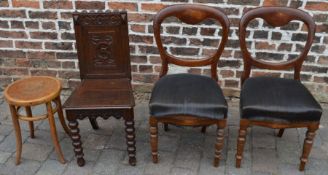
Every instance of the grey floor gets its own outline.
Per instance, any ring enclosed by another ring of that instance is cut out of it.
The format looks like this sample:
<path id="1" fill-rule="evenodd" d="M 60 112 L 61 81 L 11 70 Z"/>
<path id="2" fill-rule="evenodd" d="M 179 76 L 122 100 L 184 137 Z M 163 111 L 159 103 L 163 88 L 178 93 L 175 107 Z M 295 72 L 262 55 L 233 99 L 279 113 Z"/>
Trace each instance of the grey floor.
<path id="1" fill-rule="evenodd" d="M 7 175 L 19 174 L 26 175 L 32 174 L 43 175 L 72 175 L 95 174 L 99 175 L 118 174 L 151 174 L 155 175 L 168 174 L 202 174 L 206 175 L 215 174 L 280 174 L 284 175 L 303 174 L 311 175 L 328 174 L 328 105 L 323 105 L 325 111 L 321 121 L 321 125 L 316 137 L 314 145 L 305 172 L 298 172 L 299 159 L 306 129 L 287 129 L 283 137 L 279 138 L 275 136 L 276 130 L 258 127 L 253 127 L 248 133 L 242 168 L 236 170 L 235 163 L 236 144 L 239 118 L 238 107 L 238 100 L 229 101 L 229 111 L 228 126 L 225 130 L 225 144 L 223 152 L 223 157 L 218 168 L 212 166 L 214 153 L 215 127 L 210 127 L 206 134 L 202 134 L 199 128 L 190 128 L 170 126 L 170 132 L 164 132 L 160 127 L 159 136 L 159 164 L 153 164 L 151 160 L 148 127 L 148 112 L 146 103 L 138 103 L 135 109 L 135 119 L 137 147 L 137 167 L 128 166 L 123 121 L 112 118 L 108 120 L 99 119 L 100 130 L 92 130 L 88 120 L 80 121 L 80 126 L 86 162 L 85 167 L 78 167 L 75 160 L 70 138 L 64 132 L 57 120 L 57 127 L 61 144 L 67 164 L 60 164 L 57 160 L 57 156 L 53 148 L 49 132 L 48 121 L 36 122 L 36 139 L 30 139 L 26 122 L 21 122 L 23 139 L 23 151 L 22 160 L 20 166 L 15 166 L 15 134 L 12 127 L 11 120 L 6 103 L 0 99 L 0 174 Z"/>

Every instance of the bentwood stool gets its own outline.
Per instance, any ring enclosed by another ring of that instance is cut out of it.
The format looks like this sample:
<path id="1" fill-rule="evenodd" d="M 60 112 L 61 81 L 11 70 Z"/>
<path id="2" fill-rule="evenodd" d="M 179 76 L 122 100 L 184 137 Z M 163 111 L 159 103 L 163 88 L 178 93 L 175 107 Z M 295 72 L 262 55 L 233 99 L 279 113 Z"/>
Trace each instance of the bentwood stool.
<path id="1" fill-rule="evenodd" d="M 218 167 L 222 149 L 224 142 L 224 129 L 226 125 L 227 111 L 228 106 L 222 91 L 217 82 L 218 81 L 217 70 L 219 58 L 223 51 L 226 42 L 228 38 L 229 28 L 229 21 L 226 15 L 219 9 L 201 5 L 175 5 L 169 6 L 163 9 L 155 16 L 153 24 L 155 37 L 156 41 L 162 61 L 162 68 L 159 81 L 156 82 L 152 92 L 149 104 L 150 110 L 150 123 L 151 145 L 153 160 L 154 164 L 158 162 L 158 155 L 157 151 L 158 143 L 158 122 L 166 124 L 170 124 L 186 126 L 206 126 L 214 124 L 217 125 L 217 135 L 215 147 L 214 167 Z M 183 22 L 190 24 L 196 24 L 208 19 L 212 19 L 218 22 L 222 28 L 222 36 L 221 41 L 215 53 L 208 57 L 197 60 L 178 58 L 168 53 L 164 48 L 160 35 L 161 23 L 167 18 L 172 16 L 176 17 Z M 211 77 L 189 74 L 177 74 L 167 75 L 168 68 L 168 64 L 172 64 L 189 67 L 202 66 L 211 66 Z"/>
<path id="2" fill-rule="evenodd" d="M 243 150 L 246 140 L 246 136 L 247 128 L 253 125 L 279 129 L 278 137 L 282 137 L 285 128 L 306 128 L 308 129 L 305 137 L 302 156 L 301 155 L 299 170 L 303 171 L 314 141 L 315 133 L 319 126 L 322 110 L 319 104 L 305 86 L 300 82 L 300 73 L 303 61 L 305 60 L 310 49 L 315 35 L 315 23 L 310 15 L 298 9 L 283 7 L 261 7 L 246 12 L 240 20 L 239 31 L 239 36 L 244 63 L 244 71 L 241 78 L 242 86 L 240 98 L 240 110 L 241 116 L 236 159 L 236 167 L 240 168 L 243 155 Z M 298 57 L 284 62 L 274 63 L 254 58 L 247 49 L 246 38 L 246 29 L 250 21 L 256 18 L 261 18 L 270 25 L 274 27 L 278 27 L 283 26 L 294 20 L 301 21 L 306 25 L 308 35 L 304 48 Z M 279 70 L 294 69 L 294 79 L 290 79 L 271 77 L 250 77 L 252 67 L 275 70 Z"/>
<path id="3" fill-rule="evenodd" d="M 55 78 L 46 76 L 34 76 L 15 81 L 5 89 L 4 95 L 9 105 L 12 117 L 13 125 L 15 130 L 16 136 L 16 165 L 20 164 L 20 160 L 22 151 L 22 140 L 20 127 L 19 120 L 28 121 L 30 130 L 30 137 L 34 139 L 34 127 L 33 122 L 45 119 L 49 119 L 50 130 L 55 149 L 59 157 L 59 161 L 64 164 L 65 160 L 59 144 L 56 129 L 54 115 L 57 112 L 61 123 L 66 133 L 69 135 L 70 131 L 65 122 L 64 116 L 63 115 L 60 97 L 61 88 L 61 84 L 59 80 Z M 31 107 L 44 104 L 46 107 L 47 111 L 44 115 L 33 116 L 32 112 Z M 25 108 L 26 114 L 22 114 L 21 108 Z"/>

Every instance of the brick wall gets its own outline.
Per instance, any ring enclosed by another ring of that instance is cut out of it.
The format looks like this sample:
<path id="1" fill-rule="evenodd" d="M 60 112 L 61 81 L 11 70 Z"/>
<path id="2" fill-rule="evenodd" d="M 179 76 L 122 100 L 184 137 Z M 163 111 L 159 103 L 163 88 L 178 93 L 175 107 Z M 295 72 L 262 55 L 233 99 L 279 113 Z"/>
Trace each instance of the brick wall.
<path id="1" fill-rule="evenodd" d="M 317 26 L 317 32 L 313 46 L 304 64 L 302 71 L 302 80 L 320 101 L 328 102 L 328 2 L 324 0 L 153 0 L 108 0 L 90 1 L 67 0 L 63 1 L 29 0 L 0 0 L 0 79 L 2 88 L 15 79 L 28 75 L 49 75 L 61 78 L 65 89 L 72 89 L 79 81 L 79 74 L 71 13 L 77 10 L 99 10 L 126 9 L 129 13 L 130 45 L 132 65 L 133 83 L 136 90 L 149 92 L 152 85 L 158 78 L 158 73 L 160 69 L 160 60 L 153 36 L 152 25 L 152 17 L 160 9 L 165 6 L 178 3 L 198 3 L 221 8 L 228 14 L 231 22 L 231 30 L 228 42 L 220 62 L 218 72 L 221 85 L 227 95 L 237 96 L 240 88 L 239 80 L 243 64 L 239 47 L 238 34 L 238 23 L 241 16 L 247 9 L 259 6 L 277 5 L 298 8 L 306 11 L 315 18 Z M 294 58 L 304 45 L 303 42 L 306 38 L 306 29 L 301 23 L 295 22 L 280 28 L 270 28 L 262 20 L 252 22 L 248 34 L 248 43 L 253 55 L 272 61 L 282 61 Z M 214 22 L 206 21 L 196 26 L 183 24 L 174 19 L 167 19 L 164 24 L 162 35 L 168 51 L 173 54 L 188 57 L 194 57 L 212 54 L 220 38 L 220 30 Z M 292 71 L 270 71 L 256 69 L 252 72 L 253 76 L 266 74 L 281 77 L 292 77 Z M 209 67 L 187 69 L 175 66 L 171 66 L 170 72 L 186 72 L 209 75 Z"/>

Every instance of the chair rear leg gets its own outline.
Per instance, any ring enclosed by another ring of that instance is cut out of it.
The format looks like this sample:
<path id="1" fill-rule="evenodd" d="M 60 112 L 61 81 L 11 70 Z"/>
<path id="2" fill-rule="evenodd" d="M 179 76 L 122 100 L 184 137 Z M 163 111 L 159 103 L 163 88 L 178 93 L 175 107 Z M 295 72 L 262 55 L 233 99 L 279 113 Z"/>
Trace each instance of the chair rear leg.
<path id="1" fill-rule="evenodd" d="M 100 129 L 99 128 L 99 126 L 96 120 L 96 118 L 93 118 L 89 117 L 90 124 L 91 124 L 93 129 L 96 130 Z"/>
<path id="2" fill-rule="evenodd" d="M 285 130 L 286 129 L 279 129 L 278 135 L 276 136 L 281 137 L 282 137 Z"/>
<path id="3" fill-rule="evenodd" d="M 165 132 L 169 131 L 169 127 L 167 123 L 164 123 L 164 130 Z"/>
<path id="4" fill-rule="evenodd" d="M 249 121 L 244 119 L 243 118 L 240 122 L 239 137 L 238 135 L 237 145 L 236 162 L 236 168 L 240 168 L 242 159 L 243 157 L 244 146 L 246 141 L 247 129 L 249 125 Z"/>
<path id="5" fill-rule="evenodd" d="M 206 132 L 207 126 L 202 126 L 201 132 L 205 134 Z"/>
<path id="6" fill-rule="evenodd" d="M 308 129 L 306 133 L 306 137 L 304 141 L 303 150 L 302 156 L 301 156 L 300 160 L 300 164 L 299 169 L 300 171 L 304 171 L 305 165 L 308 160 L 308 157 L 312 148 L 314 138 L 316 133 L 315 133 L 318 128 L 319 128 L 319 124 L 313 124 L 309 126 L 308 125 Z"/>
<path id="7" fill-rule="evenodd" d="M 153 163 L 158 163 L 158 124 L 157 120 L 153 117 L 150 117 L 149 123 L 150 125 L 150 142 L 151 146 L 152 156 Z"/>

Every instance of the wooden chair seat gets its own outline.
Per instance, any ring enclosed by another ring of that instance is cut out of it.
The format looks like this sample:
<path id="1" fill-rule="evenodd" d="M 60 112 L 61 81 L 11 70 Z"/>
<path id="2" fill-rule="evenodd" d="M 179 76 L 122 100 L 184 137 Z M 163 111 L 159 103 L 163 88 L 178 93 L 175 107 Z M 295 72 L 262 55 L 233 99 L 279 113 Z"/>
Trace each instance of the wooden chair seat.
<path id="1" fill-rule="evenodd" d="M 84 79 L 81 83 L 72 94 L 66 101 L 64 105 L 66 109 L 97 109 L 109 107 L 126 108 L 130 108 L 134 106 L 134 99 L 131 84 L 129 79 Z"/>
<path id="2" fill-rule="evenodd" d="M 61 88 L 61 84 L 59 80 L 55 78 L 46 76 L 35 76 L 33 77 L 29 77 L 16 81 L 10 85 L 6 88 L 4 94 L 5 98 L 9 105 L 11 113 L 16 136 L 16 165 L 20 164 L 20 160 L 22 151 L 22 138 L 20 128 L 19 120 L 28 121 L 29 123 L 30 135 L 31 139 L 35 137 L 34 132 L 34 126 L 33 122 L 39 120 L 48 119 L 49 121 L 51 136 L 54 143 L 54 146 L 59 158 L 60 163 L 65 163 L 65 160 L 59 144 L 55 125 L 54 114 L 57 113 L 61 122 L 62 126 L 67 134 L 70 135 L 70 131 L 67 126 L 63 115 L 60 97 Z M 46 107 L 46 113 L 38 114 L 33 115 L 32 106 L 42 105 L 43 103 Z M 25 112 L 21 111 L 25 108 Z"/>
<path id="3" fill-rule="evenodd" d="M 154 87 L 151 95 L 151 99 L 149 103 L 150 111 L 151 115 L 158 118 L 163 117 L 167 117 L 177 115 L 190 115 L 201 118 L 222 119 L 227 115 L 228 106 L 221 89 L 218 85 L 216 81 L 209 77 L 199 75 L 187 74 L 173 74 L 171 75 L 167 75 L 162 78 L 156 83 Z"/>
<path id="4" fill-rule="evenodd" d="M 315 121 L 319 121 L 322 113 L 322 109 L 321 107 L 311 94 L 301 82 L 296 80 L 272 77 L 253 77 L 246 80 L 242 88 L 240 97 L 241 99 L 240 106 L 241 118 L 250 119 L 260 121 L 264 121 L 291 122 L 296 121 L 298 122 Z"/>

